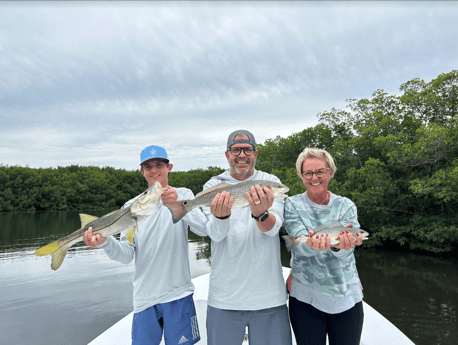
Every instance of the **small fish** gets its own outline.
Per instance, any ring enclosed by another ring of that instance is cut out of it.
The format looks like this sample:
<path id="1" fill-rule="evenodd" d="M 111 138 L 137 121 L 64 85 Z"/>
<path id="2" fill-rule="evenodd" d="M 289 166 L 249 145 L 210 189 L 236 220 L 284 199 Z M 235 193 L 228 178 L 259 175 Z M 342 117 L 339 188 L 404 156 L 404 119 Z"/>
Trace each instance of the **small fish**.
<path id="1" fill-rule="evenodd" d="M 336 221 L 330 227 L 323 225 L 319 226 L 313 230 L 314 232 L 313 236 L 318 235 L 329 235 L 331 240 L 331 245 L 336 245 L 340 243 L 339 238 L 339 234 L 343 231 L 348 231 L 356 238 L 355 236 L 358 232 L 365 241 L 369 235 L 367 231 L 360 229 L 351 227 L 347 227 L 340 223 L 341 222 Z M 289 251 L 300 243 L 307 241 L 308 235 L 302 237 L 298 237 L 286 235 L 281 236 L 285 241 L 286 245 Z"/>
<path id="2" fill-rule="evenodd" d="M 99 218 L 94 216 L 80 214 L 82 228 L 69 235 L 36 250 L 34 254 L 38 256 L 42 256 L 52 254 L 52 259 L 51 268 L 56 271 L 61 265 L 66 255 L 69 248 L 78 242 L 83 241 L 83 234 L 92 226 L 94 235 L 99 234 L 103 237 L 116 234 L 127 230 L 127 238 L 131 244 L 136 233 L 138 223 L 157 211 L 160 207 L 161 195 L 168 189 L 162 187 L 159 182 L 155 182 L 155 184 L 148 189 L 128 207 L 115 211 Z"/>
<path id="3" fill-rule="evenodd" d="M 169 205 L 164 205 L 169 208 L 172 214 L 174 224 L 184 217 L 191 210 L 198 207 L 209 207 L 214 197 L 219 193 L 224 191 L 229 192 L 234 199 L 233 207 L 242 207 L 250 205 L 245 195 L 246 192 L 250 192 L 250 187 L 258 185 L 262 188 L 267 186 L 271 186 L 271 190 L 275 198 L 287 197 L 285 193 L 289 191 L 289 187 L 276 182 L 265 180 L 250 180 L 235 184 L 222 183 L 201 192 L 196 195 L 196 199 L 190 200 L 185 200 L 177 201 Z"/>

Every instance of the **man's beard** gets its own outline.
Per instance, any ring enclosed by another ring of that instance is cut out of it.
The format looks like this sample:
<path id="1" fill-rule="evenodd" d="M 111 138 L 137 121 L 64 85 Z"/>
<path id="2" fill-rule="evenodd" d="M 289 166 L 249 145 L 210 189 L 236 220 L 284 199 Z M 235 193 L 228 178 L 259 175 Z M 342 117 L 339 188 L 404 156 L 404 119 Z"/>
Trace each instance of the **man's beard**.
<path id="1" fill-rule="evenodd" d="M 239 169 L 236 167 L 236 163 L 234 162 L 232 165 L 230 164 L 229 163 L 231 172 L 241 177 L 249 177 L 251 172 L 254 170 L 254 165 L 253 161 L 246 169 Z"/>

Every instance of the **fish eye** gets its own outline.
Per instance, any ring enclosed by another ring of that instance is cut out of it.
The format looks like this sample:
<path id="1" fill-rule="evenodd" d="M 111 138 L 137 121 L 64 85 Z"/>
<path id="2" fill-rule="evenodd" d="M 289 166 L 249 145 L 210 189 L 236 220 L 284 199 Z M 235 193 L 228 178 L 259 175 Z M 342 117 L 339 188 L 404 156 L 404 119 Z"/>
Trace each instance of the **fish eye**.
<path id="1" fill-rule="evenodd" d="M 186 205 L 187 203 L 187 201 L 184 201 L 183 204 Z"/>

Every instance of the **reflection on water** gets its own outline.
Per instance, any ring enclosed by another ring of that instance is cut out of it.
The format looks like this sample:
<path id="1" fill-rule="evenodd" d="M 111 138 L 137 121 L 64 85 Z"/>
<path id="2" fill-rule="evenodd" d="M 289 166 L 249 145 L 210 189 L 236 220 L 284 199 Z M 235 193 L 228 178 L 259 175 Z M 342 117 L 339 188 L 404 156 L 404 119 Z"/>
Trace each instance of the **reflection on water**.
<path id="1" fill-rule="evenodd" d="M 72 232 L 78 230 L 81 226 L 79 213 L 85 213 L 97 216 L 102 216 L 113 210 L 87 210 L 85 211 L 38 212 L 18 213 L 0 213 L 0 252 L 19 252 L 29 248 L 34 249 L 40 246 L 44 245 Z"/>
<path id="2" fill-rule="evenodd" d="M 51 255 L 39 257 L 33 254 L 36 249 L 80 228 L 79 211 L 60 212 L 0 214 L 0 344 L 70 344 L 75 345 L 88 343 L 113 324 L 132 311 L 132 282 L 134 267 L 133 262 L 128 265 L 123 265 L 109 259 L 101 249 L 88 248 L 82 243 L 73 246 L 58 271 L 51 271 Z M 198 259 L 199 254 L 208 250 L 209 242 L 203 242 L 202 238 L 190 233 L 189 253 L 193 277 L 208 273 L 210 268 L 206 258 Z M 110 212 L 106 211 L 89 211 L 84 213 L 100 216 Z"/>
<path id="3" fill-rule="evenodd" d="M 0 214 L 0 344 L 86 344 L 132 310 L 132 290 L 133 264 L 123 265 L 107 258 L 103 250 L 88 248 L 83 244 L 75 246 L 70 250 L 61 268 L 57 272 L 50 269 L 51 256 L 38 257 L 32 254 L 38 248 L 80 228 L 78 211 L 57 212 Z M 365 300 L 398 327 L 418 345 L 454 345 L 458 343 L 458 266 L 456 261 L 437 259 L 424 256 L 358 250 L 356 254 L 358 270 L 364 287 Z M 210 269 L 210 240 L 189 232 L 191 269 L 193 277 L 208 273 Z M 282 265 L 289 266 L 290 255 L 282 246 Z M 99 216 L 106 214 L 107 210 L 83 212 Z"/>
<path id="4" fill-rule="evenodd" d="M 454 260 L 447 260 L 405 253 L 392 253 L 359 251 L 356 256 L 358 269 L 364 288 L 364 300 L 386 317 L 406 334 L 414 343 L 427 345 L 458 344 L 458 262 Z"/>

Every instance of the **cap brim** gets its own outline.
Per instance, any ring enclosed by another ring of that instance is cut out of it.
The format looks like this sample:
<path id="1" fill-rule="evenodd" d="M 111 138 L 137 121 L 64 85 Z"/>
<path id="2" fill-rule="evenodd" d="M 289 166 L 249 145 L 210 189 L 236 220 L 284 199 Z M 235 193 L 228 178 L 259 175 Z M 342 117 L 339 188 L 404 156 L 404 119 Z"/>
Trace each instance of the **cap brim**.
<path id="1" fill-rule="evenodd" d="M 155 159 L 161 159 L 167 163 L 171 162 L 169 161 L 170 160 L 165 158 L 159 157 L 151 157 L 153 158 L 149 158 L 143 161 L 139 164 L 140 166 L 144 163 L 150 160 Z"/>

